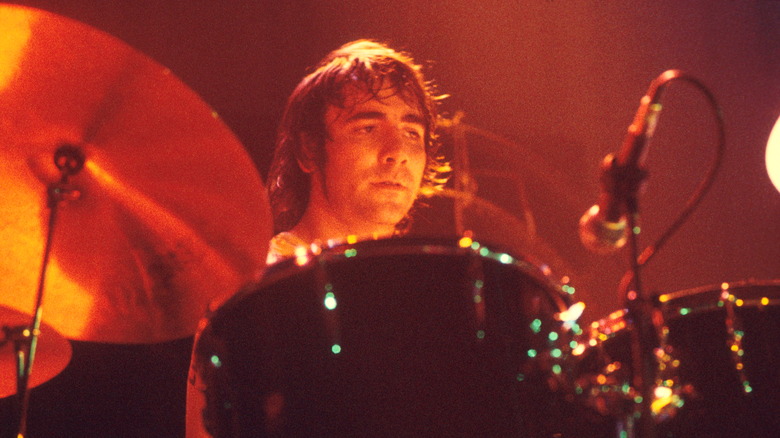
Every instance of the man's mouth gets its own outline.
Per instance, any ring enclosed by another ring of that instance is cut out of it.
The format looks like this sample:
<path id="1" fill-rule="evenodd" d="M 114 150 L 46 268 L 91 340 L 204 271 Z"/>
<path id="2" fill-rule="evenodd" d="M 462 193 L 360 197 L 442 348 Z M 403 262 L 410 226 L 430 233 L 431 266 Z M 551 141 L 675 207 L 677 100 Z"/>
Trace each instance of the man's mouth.
<path id="1" fill-rule="evenodd" d="M 387 189 L 406 190 L 407 188 L 405 185 L 399 182 L 390 180 L 381 181 L 373 182 L 372 185 L 378 188 L 383 189 Z"/>

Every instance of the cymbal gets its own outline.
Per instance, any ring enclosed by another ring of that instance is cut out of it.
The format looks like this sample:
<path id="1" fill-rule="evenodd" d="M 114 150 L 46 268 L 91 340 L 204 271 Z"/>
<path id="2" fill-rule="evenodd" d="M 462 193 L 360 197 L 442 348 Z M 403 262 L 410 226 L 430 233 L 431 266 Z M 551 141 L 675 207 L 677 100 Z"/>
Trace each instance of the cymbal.
<path id="1" fill-rule="evenodd" d="M 519 217 L 489 200 L 468 191 L 445 188 L 423 195 L 431 200 L 438 198 L 452 200 L 454 204 L 453 221 L 460 224 L 461 230 L 453 230 L 457 234 L 462 231 L 469 231 L 474 239 L 523 257 L 536 264 L 547 266 L 555 275 L 572 274 L 572 269 L 569 262 L 559 255 L 555 249 L 536 234 L 532 219 Z M 453 231 L 437 222 L 447 218 L 438 217 L 436 225 L 417 231 L 413 228 L 412 233 L 423 235 L 429 235 L 443 232 L 445 236 Z"/>
<path id="2" fill-rule="evenodd" d="M 0 8 L 0 138 L 0 178 L 3 182 L 3 194 L 0 198 L 0 304 L 32 314 L 48 226 L 47 187 L 61 178 L 52 158 L 61 145 L 73 145 L 85 155 L 84 169 L 69 180 L 80 198 L 61 203 L 53 231 L 51 259 L 46 276 L 42 319 L 69 339 L 113 343 L 154 343 L 191 336 L 208 303 L 216 297 L 231 293 L 262 270 L 272 229 L 270 209 L 261 177 L 241 143 L 210 107 L 166 68 L 113 37 L 79 22 L 35 9 L 2 4 Z"/>
<path id="3" fill-rule="evenodd" d="M 41 324 L 33 365 L 28 384 L 29 388 L 37 386 L 53 378 L 61 372 L 69 363 L 72 353 L 70 342 L 47 324 Z M 0 325 L 3 330 L 0 334 L 0 399 L 17 393 L 16 378 L 16 358 L 13 340 L 9 339 L 6 330 L 21 327 L 29 327 L 33 317 L 6 307 L 0 306 Z"/>

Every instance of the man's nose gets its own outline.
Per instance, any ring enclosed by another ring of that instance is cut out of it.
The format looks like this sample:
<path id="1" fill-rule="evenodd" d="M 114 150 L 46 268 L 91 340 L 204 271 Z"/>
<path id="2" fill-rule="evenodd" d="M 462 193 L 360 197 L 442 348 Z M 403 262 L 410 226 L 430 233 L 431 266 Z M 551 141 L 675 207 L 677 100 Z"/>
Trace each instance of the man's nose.
<path id="1" fill-rule="evenodd" d="M 382 136 L 382 145 L 380 155 L 380 162 L 384 164 L 406 164 L 409 159 L 411 144 L 405 136 L 405 133 L 399 129 L 391 129 Z"/>

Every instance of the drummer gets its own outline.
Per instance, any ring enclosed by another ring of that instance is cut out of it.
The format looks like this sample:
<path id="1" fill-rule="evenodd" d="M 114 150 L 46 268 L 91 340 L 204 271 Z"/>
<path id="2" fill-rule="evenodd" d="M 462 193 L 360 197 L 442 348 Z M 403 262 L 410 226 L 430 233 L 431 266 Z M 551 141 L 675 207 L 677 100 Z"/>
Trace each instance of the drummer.
<path id="1" fill-rule="evenodd" d="M 421 67 L 409 56 L 374 41 L 360 40 L 345 45 L 327 55 L 312 73 L 302 80 L 289 98 L 280 129 L 274 156 L 267 179 L 276 235 L 272 239 L 268 256 L 269 263 L 291 256 L 297 247 L 343 240 L 351 235 L 357 239 L 382 238 L 404 234 L 411 224 L 410 212 L 421 190 L 435 189 L 447 181 L 438 174 L 446 169 L 437 155 L 438 144 L 434 134 L 436 123 L 436 97 L 430 84 L 424 78 Z"/>
<path id="2" fill-rule="evenodd" d="M 267 260 L 272 263 L 294 255 L 296 249 L 315 243 L 340 242 L 352 236 L 359 240 L 391 237 L 404 234 L 411 225 L 410 212 L 422 190 L 435 190 L 447 181 L 439 173 L 448 169 L 437 156 L 438 146 L 434 133 L 436 125 L 436 100 L 431 85 L 425 80 L 420 67 L 409 56 L 374 41 L 360 40 L 345 45 L 327 55 L 312 73 L 302 80 L 289 99 L 284 113 L 273 160 L 267 179 L 276 235 L 272 239 Z M 187 399 L 187 437 L 228 436 L 221 421 L 221 408 L 214 404 L 219 382 L 194 360 L 190 375 Z M 195 357 L 199 348 L 196 340 Z"/>

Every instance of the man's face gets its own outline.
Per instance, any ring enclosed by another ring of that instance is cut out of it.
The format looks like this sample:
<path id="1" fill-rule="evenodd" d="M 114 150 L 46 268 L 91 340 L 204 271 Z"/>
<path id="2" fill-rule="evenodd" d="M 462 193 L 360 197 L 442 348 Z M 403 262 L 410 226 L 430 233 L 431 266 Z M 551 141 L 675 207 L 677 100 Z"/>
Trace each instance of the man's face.
<path id="1" fill-rule="evenodd" d="M 325 121 L 329 139 L 325 142 L 325 165 L 321 175 L 315 175 L 315 184 L 309 206 L 329 215 L 348 228 L 350 233 L 358 234 L 381 233 L 391 229 L 405 217 L 415 200 L 420 187 L 426 164 L 426 153 L 424 139 L 425 129 L 422 115 L 418 109 L 408 104 L 390 89 L 381 90 L 377 98 L 371 99 L 369 94 L 355 87 L 349 87 L 345 90 L 346 96 L 344 108 L 330 106 L 326 109 Z"/>

